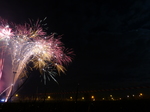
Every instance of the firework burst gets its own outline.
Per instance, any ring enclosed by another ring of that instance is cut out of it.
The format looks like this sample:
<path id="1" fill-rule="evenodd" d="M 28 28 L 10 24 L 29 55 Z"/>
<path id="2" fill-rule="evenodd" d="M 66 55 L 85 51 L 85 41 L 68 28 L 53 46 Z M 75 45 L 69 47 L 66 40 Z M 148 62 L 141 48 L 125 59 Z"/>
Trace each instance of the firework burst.
<path id="1" fill-rule="evenodd" d="M 8 23 L 1 19 L 0 34 L 0 41 L 2 44 L 0 48 L 1 53 L 0 66 L 1 72 L 3 68 L 3 63 L 4 59 L 3 54 L 4 56 L 4 52 L 6 52 L 11 56 L 12 70 L 13 76 L 13 80 L 12 84 L 14 85 L 18 79 L 19 77 L 23 77 L 26 76 L 27 72 L 27 65 L 29 65 L 29 63 L 32 63 L 34 68 L 38 69 L 42 75 L 44 80 L 45 85 L 46 84 L 46 80 L 50 78 L 50 77 L 55 81 L 57 82 L 55 78 L 54 77 L 61 72 L 65 72 L 66 70 L 64 66 L 71 62 L 72 61 L 71 54 L 73 54 L 72 50 L 69 50 L 65 48 L 63 43 L 59 40 L 62 38 L 58 37 L 56 38 L 54 33 L 50 34 L 52 35 L 47 35 L 47 34 L 40 25 L 41 21 L 37 21 L 35 24 L 31 24 L 17 25 L 13 24 L 13 30 L 9 27 Z M 9 96 L 13 86 L 8 87 L 10 88 L 7 96 Z M 2 74 L 0 74 L 1 78 Z"/>

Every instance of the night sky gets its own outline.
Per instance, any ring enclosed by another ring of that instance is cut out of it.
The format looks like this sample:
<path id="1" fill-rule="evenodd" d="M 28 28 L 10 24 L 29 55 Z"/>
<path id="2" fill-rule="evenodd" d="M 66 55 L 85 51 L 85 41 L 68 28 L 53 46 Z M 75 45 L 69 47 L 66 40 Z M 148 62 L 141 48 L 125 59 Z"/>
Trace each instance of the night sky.
<path id="1" fill-rule="evenodd" d="M 59 85 L 52 80 L 48 82 L 46 86 L 42 83 L 40 81 L 39 73 L 34 72 L 20 91 L 23 93 L 36 92 L 38 86 L 39 92 L 45 91 L 42 89 L 46 87 L 48 92 L 55 92 L 60 90 L 67 91 L 76 91 L 77 85 L 79 83 L 79 91 L 88 90 L 97 90 L 111 88 L 137 87 L 144 86 L 149 86 L 150 82 L 150 0 L 82 0 L 61 0 L 63 1 L 51 0 L 50 2 L 45 0 L 29 1 L 25 0 L 20 2 L 10 2 L 4 1 L 0 3 L 0 16 L 5 19 L 20 24 L 26 22 L 30 19 L 34 19 L 34 20 L 47 18 L 45 22 L 48 28 L 47 33 L 55 32 L 61 36 L 63 33 L 62 40 L 67 48 L 73 48 L 75 55 L 73 61 L 67 68 L 66 75 L 62 74 L 56 78 L 59 83 Z"/>

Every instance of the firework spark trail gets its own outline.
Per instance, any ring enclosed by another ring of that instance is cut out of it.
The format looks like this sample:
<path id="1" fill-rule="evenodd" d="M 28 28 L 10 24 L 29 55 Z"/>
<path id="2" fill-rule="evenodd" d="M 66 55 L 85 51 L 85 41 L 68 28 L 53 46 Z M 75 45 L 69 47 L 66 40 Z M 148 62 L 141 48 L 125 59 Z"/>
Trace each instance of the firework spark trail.
<path id="1" fill-rule="evenodd" d="M 4 27 L 0 26 L 0 41 L 1 41 L 0 45 L 1 43 L 0 48 L 1 50 L 0 55 L 0 59 L 1 57 L 0 62 L 0 80 L 2 76 L 2 74 L 4 63 L 4 57 L 5 53 L 4 55 L 6 48 L 7 50 L 7 46 L 4 45 L 7 44 L 8 46 L 8 42 L 11 36 L 13 36 L 12 32 L 11 34 L 11 28 L 10 30 L 9 25 L 5 25 Z"/>
<path id="2" fill-rule="evenodd" d="M 9 86 L 0 93 L 0 96 L 10 88 L 14 85 L 12 84 Z"/>
<path id="3" fill-rule="evenodd" d="M 1 26 L 0 27 L 0 41 L 2 41 L 6 44 L 0 49 L 4 50 L 10 54 L 12 63 L 12 71 L 14 75 L 12 83 L 14 85 L 18 79 L 20 77 L 24 77 L 26 74 L 27 69 L 27 65 L 31 62 L 33 63 L 33 68 L 39 69 L 40 73 L 44 73 L 47 72 L 50 77 L 55 81 L 53 70 L 57 70 L 59 74 L 66 71 L 64 65 L 66 65 L 72 61 L 70 55 L 74 53 L 71 51 L 65 48 L 63 43 L 59 40 L 62 38 L 54 38 L 54 33 L 50 35 L 47 35 L 47 33 L 43 31 L 43 29 L 40 24 L 41 24 L 41 21 L 38 21 L 34 24 L 30 24 L 20 25 L 16 25 L 14 24 L 15 29 L 13 32 L 12 30 L 7 23 L 0 19 Z M 13 88 L 14 87 L 10 85 L 8 94 L 6 100 L 7 100 L 10 95 Z M 5 60 L 0 60 L 1 68 L 3 68 L 3 63 L 1 63 Z M 46 80 L 46 76 L 48 79 L 48 76 L 43 75 L 43 77 L 45 81 Z M 52 68 L 51 69 L 51 70 L 48 69 Z M 1 74 L 0 77 L 2 76 Z"/>
<path id="4" fill-rule="evenodd" d="M 1 56 L 0 59 L 0 81 L 2 77 L 3 68 L 4 64 L 4 55 L 3 48 L 0 55 Z"/>
<path id="5" fill-rule="evenodd" d="M 2 76 L 3 67 L 4 63 L 3 65 L 4 59 L 0 59 L 0 81 Z"/>

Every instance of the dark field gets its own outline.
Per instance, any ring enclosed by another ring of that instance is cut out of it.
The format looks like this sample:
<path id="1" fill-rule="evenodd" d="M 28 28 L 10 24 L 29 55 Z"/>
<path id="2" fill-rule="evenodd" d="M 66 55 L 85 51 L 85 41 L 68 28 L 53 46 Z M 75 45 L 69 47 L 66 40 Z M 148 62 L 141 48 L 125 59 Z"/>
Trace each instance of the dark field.
<path id="1" fill-rule="evenodd" d="M 86 102 L 77 102 L 77 103 L 69 101 L 67 102 L 63 101 L 57 102 L 44 102 L 36 103 L 38 102 L 22 103 L 23 102 L 17 103 L 1 103 L 0 106 L 0 112 L 150 112 L 150 100 L 136 100 L 132 101 L 104 101 Z"/>

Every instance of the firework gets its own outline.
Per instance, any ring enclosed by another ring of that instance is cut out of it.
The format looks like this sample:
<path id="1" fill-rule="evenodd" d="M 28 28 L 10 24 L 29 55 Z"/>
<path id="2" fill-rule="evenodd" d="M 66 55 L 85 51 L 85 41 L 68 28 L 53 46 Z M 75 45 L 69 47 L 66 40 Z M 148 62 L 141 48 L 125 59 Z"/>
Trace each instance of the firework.
<path id="1" fill-rule="evenodd" d="M 40 25 L 41 21 L 37 21 L 35 24 L 31 24 L 17 25 L 13 24 L 13 31 L 10 27 L 7 22 L 5 22 L 1 21 L 0 32 L 0 42 L 2 43 L 1 48 L 1 54 L 0 67 L 1 71 L 0 76 L 1 79 L 3 66 L 4 59 L 3 55 L 7 52 L 11 57 L 12 71 L 13 77 L 13 81 L 12 81 L 10 86 L 6 88 L 3 92 L 9 89 L 9 91 L 6 100 L 7 100 L 11 93 L 12 89 L 19 77 L 23 77 L 26 76 L 29 63 L 31 63 L 34 65 L 31 67 L 38 69 L 43 76 L 44 82 L 45 84 L 47 79 L 49 80 L 50 76 L 55 81 L 57 82 L 55 78 L 54 78 L 56 74 L 60 74 L 60 72 L 65 72 L 66 70 L 64 66 L 71 62 L 72 60 L 70 56 L 72 53 L 72 51 L 65 48 L 63 43 L 60 41 L 61 37 L 54 37 L 55 34 L 53 32 L 51 35 L 47 35 L 47 34 Z"/>

